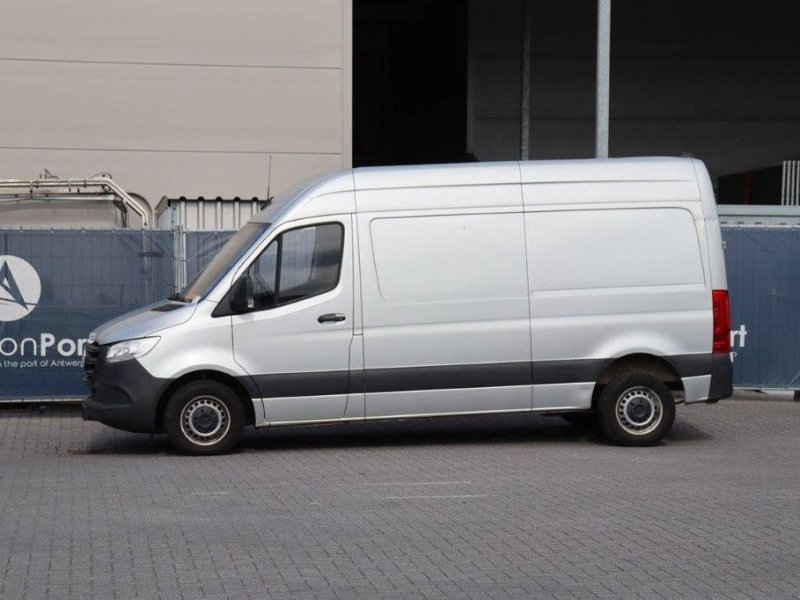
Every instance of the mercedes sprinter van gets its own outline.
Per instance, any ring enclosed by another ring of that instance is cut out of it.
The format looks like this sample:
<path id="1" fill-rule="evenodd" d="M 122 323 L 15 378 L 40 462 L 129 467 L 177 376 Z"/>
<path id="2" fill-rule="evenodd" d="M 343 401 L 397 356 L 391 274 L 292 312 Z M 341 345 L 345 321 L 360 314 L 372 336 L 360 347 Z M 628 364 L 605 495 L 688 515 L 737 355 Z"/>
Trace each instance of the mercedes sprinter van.
<path id="1" fill-rule="evenodd" d="M 713 402 L 732 394 L 728 298 L 722 242 L 710 177 L 701 161 L 682 158 L 636 158 L 364 168 L 344 171 L 292 188 L 253 218 L 178 295 L 105 323 L 91 334 L 83 362 L 91 394 L 83 404 L 85 418 L 133 432 L 164 432 L 179 450 L 200 455 L 233 449 L 247 424 L 258 427 L 457 415 L 535 412 L 561 415 L 570 421 L 595 419 L 608 437 L 623 445 L 653 445 L 672 428 L 676 403 Z"/>

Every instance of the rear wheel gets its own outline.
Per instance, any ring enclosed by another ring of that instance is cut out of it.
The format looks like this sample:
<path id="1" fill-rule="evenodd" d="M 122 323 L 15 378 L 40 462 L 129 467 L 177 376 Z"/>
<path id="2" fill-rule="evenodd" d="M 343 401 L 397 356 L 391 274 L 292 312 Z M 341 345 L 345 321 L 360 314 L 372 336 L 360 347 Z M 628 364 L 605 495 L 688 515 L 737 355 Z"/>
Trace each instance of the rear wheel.
<path id="1" fill-rule="evenodd" d="M 598 400 L 598 409 L 600 424 L 605 434 L 612 440 L 619 444 L 629 446 L 649 446 L 657 444 L 671 429 L 675 416 L 675 403 L 669 388 L 660 380 L 644 372 L 630 374 L 613 381 L 604 388 Z"/>
<path id="2" fill-rule="evenodd" d="M 244 411 L 239 397 L 228 386 L 213 380 L 198 380 L 187 384 L 179 388 L 168 401 L 164 415 L 164 428 L 170 441 L 176 449 L 187 454 L 201 455 L 220 454 L 230 451 L 238 442 L 243 432 L 244 424 Z"/>

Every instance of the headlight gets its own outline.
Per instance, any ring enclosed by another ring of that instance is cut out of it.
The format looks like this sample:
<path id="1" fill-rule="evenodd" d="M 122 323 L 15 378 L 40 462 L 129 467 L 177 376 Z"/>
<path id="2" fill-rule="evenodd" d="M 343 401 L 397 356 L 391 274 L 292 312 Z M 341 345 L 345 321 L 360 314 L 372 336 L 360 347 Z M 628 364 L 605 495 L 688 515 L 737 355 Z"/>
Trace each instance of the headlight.
<path id="1" fill-rule="evenodd" d="M 112 363 L 141 357 L 151 351 L 156 345 L 160 339 L 159 337 L 144 338 L 129 340 L 112 345 L 109 349 L 106 356 L 106 362 Z"/>

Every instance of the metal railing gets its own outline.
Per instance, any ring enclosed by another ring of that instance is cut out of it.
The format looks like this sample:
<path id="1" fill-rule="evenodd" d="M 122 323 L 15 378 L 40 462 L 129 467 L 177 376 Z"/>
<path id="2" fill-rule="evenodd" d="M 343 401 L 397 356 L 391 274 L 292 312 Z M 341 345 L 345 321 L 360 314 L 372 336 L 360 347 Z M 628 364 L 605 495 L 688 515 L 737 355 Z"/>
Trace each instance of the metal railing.
<path id="1" fill-rule="evenodd" d="M 130 194 L 112 180 L 110 175 L 104 173 L 88 178 L 69 178 L 47 177 L 25 180 L 0 180 L 0 202 L 40 202 L 97 201 L 118 203 L 124 213 L 129 209 L 140 217 L 142 228 L 152 228 L 155 222 L 154 211 L 146 200 L 134 194 Z"/>

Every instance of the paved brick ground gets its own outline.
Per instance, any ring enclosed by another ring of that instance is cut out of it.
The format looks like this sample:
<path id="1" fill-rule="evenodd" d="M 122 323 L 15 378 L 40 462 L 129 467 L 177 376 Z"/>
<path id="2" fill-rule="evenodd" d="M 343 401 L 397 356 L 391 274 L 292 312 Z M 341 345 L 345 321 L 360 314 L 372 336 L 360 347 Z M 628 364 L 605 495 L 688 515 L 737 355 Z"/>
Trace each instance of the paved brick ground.
<path id="1" fill-rule="evenodd" d="M 82 420 L 72 408 L 0 409 L 0 598 L 207 598 L 268 597 L 505 598 L 509 597 L 800 598 L 800 403 L 746 400 L 679 408 L 675 430 L 663 446 L 646 449 L 617 448 L 552 418 L 532 416 L 444 420 L 251 432 L 239 453 L 224 457 L 188 458 L 173 454 L 164 438 L 123 434 Z"/>

